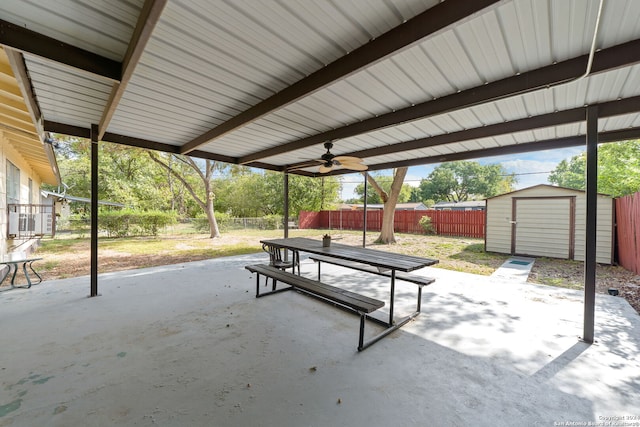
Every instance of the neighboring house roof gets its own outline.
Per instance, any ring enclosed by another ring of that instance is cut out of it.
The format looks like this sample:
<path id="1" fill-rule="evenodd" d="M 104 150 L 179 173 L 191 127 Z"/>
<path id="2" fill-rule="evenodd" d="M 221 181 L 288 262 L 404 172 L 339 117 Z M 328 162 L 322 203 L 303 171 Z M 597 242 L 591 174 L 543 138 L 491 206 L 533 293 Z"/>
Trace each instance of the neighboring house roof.
<path id="1" fill-rule="evenodd" d="M 13 73 L 9 57 L 3 48 L 0 48 L 0 129 L 4 134 L 9 143 L 18 151 L 42 182 L 54 185 L 59 185 L 61 181 L 52 145 L 44 142 L 45 131 L 39 132 L 33 124 L 31 110 L 27 104 L 19 80 Z"/>
<path id="2" fill-rule="evenodd" d="M 428 208 L 422 203 L 397 203 L 395 210 L 427 210 Z M 349 206 L 345 209 L 364 209 L 364 204 L 351 204 L 342 206 Z M 385 205 L 381 204 L 367 204 L 367 209 L 383 209 Z"/>
<path id="3" fill-rule="evenodd" d="M 42 190 L 41 193 L 43 197 L 47 197 L 51 196 L 56 197 L 63 200 L 69 201 L 73 201 L 86 203 L 90 203 L 92 201 L 88 198 L 71 196 L 66 194 L 52 192 L 46 190 Z M 125 207 L 125 205 L 121 203 L 106 201 L 100 201 L 99 199 L 98 203 L 102 205 L 117 207 Z"/>
<path id="4" fill-rule="evenodd" d="M 523 191 L 528 190 L 535 188 L 544 187 L 548 188 L 551 191 L 564 191 L 579 192 L 584 193 L 584 190 L 577 189 L 565 187 L 556 186 L 547 184 L 540 184 L 520 189 L 514 191 L 491 197 L 484 200 L 489 200 L 497 197 L 501 197 L 518 193 Z M 609 195 L 602 193 L 597 193 L 602 196 L 613 197 Z"/>
<path id="5" fill-rule="evenodd" d="M 434 205 L 434 208 L 438 209 L 447 208 L 484 208 L 486 204 L 484 200 L 479 201 L 474 201 L 452 202 L 439 202 Z"/>

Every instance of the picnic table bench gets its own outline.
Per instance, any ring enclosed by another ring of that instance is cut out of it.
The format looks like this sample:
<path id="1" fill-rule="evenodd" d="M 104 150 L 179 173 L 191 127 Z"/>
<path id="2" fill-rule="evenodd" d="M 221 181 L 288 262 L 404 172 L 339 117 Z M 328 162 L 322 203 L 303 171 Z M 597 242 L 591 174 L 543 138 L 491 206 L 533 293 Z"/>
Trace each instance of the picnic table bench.
<path id="1" fill-rule="evenodd" d="M 360 324 L 358 346 L 358 352 L 369 346 L 364 341 L 365 320 L 368 314 L 384 306 L 384 302 L 346 290 L 335 287 L 321 282 L 288 272 L 273 266 L 258 264 L 244 267 L 253 273 L 257 273 L 256 280 L 256 298 L 293 289 L 318 298 L 342 308 L 355 312 L 360 315 Z M 272 291 L 260 294 L 260 275 L 265 276 L 266 280 L 265 285 L 270 277 L 273 281 Z M 276 283 L 279 281 L 289 285 L 287 288 L 276 289 Z"/>
<path id="2" fill-rule="evenodd" d="M 15 283 L 16 276 L 18 269 L 19 264 L 22 264 L 22 269 L 28 284 L 25 288 L 30 288 L 33 284 L 37 284 L 42 282 L 41 276 L 37 273 L 33 267 L 33 262 L 40 260 L 43 258 L 29 258 L 25 259 L 14 260 L 4 261 L 0 261 L 0 265 L 6 265 L 8 268 L 3 274 L 0 280 L 0 286 L 8 276 L 13 271 L 11 282 L 11 288 L 20 287 L 25 287 L 23 286 L 16 286 Z M 38 280 L 37 282 L 33 283 L 30 278 L 28 272 L 27 267 L 37 276 Z"/>
<path id="3" fill-rule="evenodd" d="M 321 263 L 323 262 L 356 270 L 388 277 L 391 277 L 391 272 L 387 269 L 381 269 L 368 264 L 320 255 L 312 255 L 308 258 L 318 263 L 318 280 L 321 280 Z M 419 285 L 420 287 L 432 284 L 436 279 L 424 276 L 413 275 L 401 272 L 396 272 L 395 276 L 396 280 L 401 280 L 413 283 Z"/>
<path id="4" fill-rule="evenodd" d="M 261 296 L 259 289 L 260 273 L 266 277 L 265 287 L 271 277 L 273 281 L 273 288 L 269 294 L 289 289 L 276 290 L 276 284 L 278 280 L 288 284 L 292 288 L 361 315 L 361 321 L 358 351 L 362 351 L 403 326 L 420 314 L 421 306 L 421 292 L 423 286 L 432 283 L 433 279 L 405 274 L 437 263 L 437 260 L 339 244 L 326 245 L 317 240 L 306 238 L 289 238 L 262 240 L 261 243 L 272 251 L 280 249 L 293 251 L 292 266 L 298 265 L 298 275 L 284 272 L 276 266 L 261 266 L 259 270 L 254 266 L 246 266 L 250 271 L 258 273 L 256 297 Z M 300 252 L 305 252 L 318 259 L 331 259 L 332 263 L 340 262 L 345 266 L 353 267 L 378 274 L 384 275 L 390 278 L 390 286 L 388 310 L 388 321 L 379 319 L 368 314 L 386 305 L 383 301 L 374 300 L 337 287 L 327 285 L 320 281 L 301 277 L 299 268 L 300 262 Z M 403 318 L 397 320 L 394 314 L 395 282 L 398 275 L 402 275 L 402 280 L 407 280 L 419 285 L 417 306 L 416 310 Z M 365 342 L 363 338 L 365 318 L 386 328 L 382 332 Z M 344 303 L 349 297 L 348 301 L 367 299 L 373 305 L 353 307 Z"/>

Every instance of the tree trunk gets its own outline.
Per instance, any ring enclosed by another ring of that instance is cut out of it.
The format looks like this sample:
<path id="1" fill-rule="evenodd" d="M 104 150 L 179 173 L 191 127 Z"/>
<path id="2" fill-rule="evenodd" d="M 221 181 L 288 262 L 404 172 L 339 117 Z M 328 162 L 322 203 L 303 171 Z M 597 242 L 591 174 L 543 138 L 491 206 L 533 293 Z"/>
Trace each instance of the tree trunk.
<path id="1" fill-rule="evenodd" d="M 171 163 L 166 163 L 160 159 L 158 155 L 149 150 L 148 154 L 152 160 L 163 167 L 175 178 L 180 181 L 200 207 L 204 210 L 207 216 L 210 227 L 210 238 L 217 238 L 221 236 L 217 222 L 214 213 L 214 193 L 211 187 L 211 182 L 216 163 L 210 160 L 206 160 L 204 173 L 200 168 L 190 157 L 183 156 L 169 155 L 170 159 L 175 157 L 175 159 L 180 160 L 186 164 L 199 176 L 203 183 L 205 188 L 205 196 L 204 200 L 199 197 L 195 189 L 181 174 L 177 173 L 175 169 L 171 167 Z"/>
<path id="2" fill-rule="evenodd" d="M 213 194 L 209 192 L 210 196 L 208 198 L 206 209 L 206 213 L 210 227 L 210 238 L 217 238 L 221 237 L 221 236 L 217 222 L 214 212 L 214 201 Z"/>
<path id="3" fill-rule="evenodd" d="M 376 239 L 376 243 L 392 244 L 396 242 L 395 238 L 394 229 L 395 207 L 409 167 L 402 167 L 394 170 L 394 175 L 389 194 L 383 191 L 381 187 L 367 173 L 367 178 L 381 197 L 384 202 L 383 213 L 383 218 L 380 236 Z"/>

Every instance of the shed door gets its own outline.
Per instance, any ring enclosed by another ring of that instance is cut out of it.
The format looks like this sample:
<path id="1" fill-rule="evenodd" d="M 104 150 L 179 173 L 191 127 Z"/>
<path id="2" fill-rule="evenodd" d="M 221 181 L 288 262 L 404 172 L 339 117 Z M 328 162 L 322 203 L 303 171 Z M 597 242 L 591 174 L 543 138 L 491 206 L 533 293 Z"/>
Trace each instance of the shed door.
<path id="1" fill-rule="evenodd" d="M 569 259 L 573 259 L 574 238 L 575 198 L 571 197 L 555 197 L 553 198 L 513 198 L 513 218 L 514 222 L 512 230 L 512 253 L 524 255 L 540 256 Z"/>

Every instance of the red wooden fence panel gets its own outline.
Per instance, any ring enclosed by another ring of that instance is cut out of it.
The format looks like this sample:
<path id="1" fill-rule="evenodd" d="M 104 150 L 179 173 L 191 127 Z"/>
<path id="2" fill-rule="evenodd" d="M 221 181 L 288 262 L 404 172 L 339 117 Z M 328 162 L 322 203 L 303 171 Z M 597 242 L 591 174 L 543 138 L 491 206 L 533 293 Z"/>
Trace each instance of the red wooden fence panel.
<path id="1" fill-rule="evenodd" d="M 407 210 L 405 211 L 396 211 L 394 219 L 394 228 L 396 232 L 419 234 L 425 234 L 419 223 L 420 219 L 426 215 L 430 217 L 438 235 L 484 238 L 485 228 L 485 216 L 484 211 L 443 211 L 437 210 L 417 211 Z M 308 212 L 300 212 L 300 228 L 320 228 L 354 230 L 362 230 L 364 225 L 363 210 L 342 210 L 340 211 L 321 211 L 317 217 L 317 222 L 307 221 Z M 379 231 L 381 227 L 383 211 L 378 210 L 367 211 L 367 231 Z"/>
<path id="2" fill-rule="evenodd" d="M 637 274 L 640 274 L 640 192 L 635 194 L 616 199 L 616 212 L 617 234 L 619 264 L 628 270 L 632 271 Z"/>
<path id="3" fill-rule="evenodd" d="M 434 213 L 430 214 L 437 233 L 437 234 L 442 235 L 483 238 L 485 231 L 485 215 L 484 211 L 447 211 L 440 210 L 436 211 L 429 211 Z"/>
<path id="4" fill-rule="evenodd" d="M 298 227 L 302 229 L 313 229 L 322 228 L 320 224 L 320 216 L 321 212 L 301 211 L 299 214 L 298 223 Z"/>

